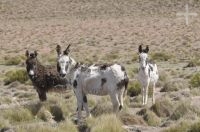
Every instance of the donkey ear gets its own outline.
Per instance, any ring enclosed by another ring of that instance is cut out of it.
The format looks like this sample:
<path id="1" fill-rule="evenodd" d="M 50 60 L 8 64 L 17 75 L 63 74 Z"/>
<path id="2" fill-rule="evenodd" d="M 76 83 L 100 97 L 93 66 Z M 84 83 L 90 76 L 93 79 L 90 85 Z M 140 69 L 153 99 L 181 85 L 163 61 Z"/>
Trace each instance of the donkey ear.
<path id="1" fill-rule="evenodd" d="M 143 51 L 146 53 L 150 52 L 149 51 L 149 46 L 147 45 L 145 50 Z"/>
<path id="2" fill-rule="evenodd" d="M 37 57 L 38 54 L 37 51 L 34 51 L 35 58 L 36 57 Z"/>
<path id="3" fill-rule="evenodd" d="M 142 53 L 142 45 L 140 45 L 138 49 L 139 53 Z"/>
<path id="4" fill-rule="evenodd" d="M 69 49 L 71 45 L 69 44 L 66 49 L 63 53 L 66 55 L 68 55 L 70 51 L 70 49 Z"/>
<path id="5" fill-rule="evenodd" d="M 61 46 L 59 45 L 56 46 L 57 55 L 59 56 L 61 53 Z"/>
<path id="6" fill-rule="evenodd" d="M 28 59 L 29 56 L 29 52 L 30 51 L 26 50 L 25 54 Z"/>

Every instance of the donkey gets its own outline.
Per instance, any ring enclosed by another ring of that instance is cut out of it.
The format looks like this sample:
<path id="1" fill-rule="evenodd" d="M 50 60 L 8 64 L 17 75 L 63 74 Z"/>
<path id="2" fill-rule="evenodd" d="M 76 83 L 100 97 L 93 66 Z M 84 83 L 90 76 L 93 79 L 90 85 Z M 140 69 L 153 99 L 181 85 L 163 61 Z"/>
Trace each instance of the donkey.
<path id="1" fill-rule="evenodd" d="M 146 46 L 146 49 L 142 49 L 142 45 L 140 45 L 138 49 L 139 53 L 139 66 L 140 64 L 139 68 L 138 79 L 140 82 L 142 86 L 142 104 L 145 105 L 147 104 L 148 98 L 148 90 L 150 82 L 153 84 L 152 97 L 152 104 L 156 103 L 155 102 L 155 98 L 154 94 L 155 90 L 155 86 L 157 82 L 159 77 L 158 72 L 157 66 L 156 64 L 149 61 L 148 58 L 148 54 L 149 48 L 150 47 Z"/>
<path id="2" fill-rule="evenodd" d="M 57 71 L 56 66 L 46 66 L 46 67 L 42 65 L 41 64 L 37 59 L 37 55 L 38 55 L 36 51 L 32 52 L 34 53 L 29 53 L 28 49 L 25 54 L 26 54 L 27 59 L 26 60 L 26 68 L 28 75 L 34 86 L 38 94 L 40 101 L 44 101 L 47 100 L 46 92 L 47 92 L 50 90 L 56 90 L 60 91 L 65 89 L 59 88 L 55 89 L 57 88 L 54 86 L 62 85 L 60 86 L 64 86 L 67 84 L 67 80 L 63 78 L 61 78 Z"/>
<path id="3" fill-rule="evenodd" d="M 86 110 L 87 116 L 91 116 L 88 108 L 87 99 L 87 94 L 90 94 L 102 96 L 109 95 L 111 99 L 113 106 L 113 112 L 117 112 L 122 109 L 123 105 L 123 100 L 125 96 L 127 89 L 129 80 L 126 72 L 124 67 L 118 64 L 114 64 L 108 65 L 104 64 L 98 65 L 93 64 L 92 66 L 80 65 L 73 60 L 68 54 L 69 54 L 69 50 L 70 44 L 65 51 L 61 55 L 61 49 L 59 45 L 57 47 L 58 59 L 57 61 L 58 71 L 61 75 L 64 74 L 70 78 L 76 98 L 77 98 L 78 114 L 78 120 L 80 120 L 82 113 L 81 115 L 82 106 Z"/>

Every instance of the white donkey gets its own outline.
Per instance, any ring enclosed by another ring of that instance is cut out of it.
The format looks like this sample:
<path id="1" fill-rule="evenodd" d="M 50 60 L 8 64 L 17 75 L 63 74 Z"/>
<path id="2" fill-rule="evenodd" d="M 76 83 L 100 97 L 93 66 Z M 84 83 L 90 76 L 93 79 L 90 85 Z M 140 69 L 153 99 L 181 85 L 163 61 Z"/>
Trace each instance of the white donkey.
<path id="1" fill-rule="evenodd" d="M 61 75 L 66 74 L 66 76 L 70 76 L 70 79 L 77 99 L 78 111 L 78 120 L 80 120 L 82 113 L 81 115 L 82 106 L 86 110 L 87 116 L 91 116 L 88 108 L 87 99 L 87 94 L 99 95 L 100 96 L 109 95 L 111 99 L 113 106 L 113 111 L 116 112 L 122 109 L 123 105 L 123 100 L 125 96 L 128 85 L 128 77 L 126 73 L 125 68 L 122 66 L 117 64 L 107 65 L 106 64 L 100 65 L 95 65 L 88 66 L 75 64 L 72 58 L 68 56 L 69 50 L 69 46 L 61 55 L 61 50 L 60 46 L 57 46 L 58 59 L 57 61 L 58 67 L 58 71 Z"/>
<path id="2" fill-rule="evenodd" d="M 148 54 L 149 48 L 150 47 L 146 46 L 146 49 L 142 49 L 142 45 L 140 45 L 138 50 L 139 52 L 139 62 L 140 66 L 139 68 L 138 79 L 140 82 L 142 86 L 142 90 L 141 88 L 142 94 L 142 104 L 145 105 L 147 104 L 148 98 L 148 90 L 150 82 L 152 82 L 153 86 L 152 95 L 152 102 L 154 105 L 155 101 L 155 97 L 154 94 L 155 90 L 155 86 L 157 82 L 159 77 L 158 72 L 157 66 L 156 64 L 149 61 L 148 58 Z"/>

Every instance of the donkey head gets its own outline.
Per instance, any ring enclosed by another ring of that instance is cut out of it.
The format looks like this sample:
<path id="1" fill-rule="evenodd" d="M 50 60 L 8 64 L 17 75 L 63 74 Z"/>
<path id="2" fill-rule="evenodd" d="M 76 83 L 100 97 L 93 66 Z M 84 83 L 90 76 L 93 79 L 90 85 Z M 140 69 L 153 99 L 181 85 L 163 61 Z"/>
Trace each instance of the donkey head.
<path id="1" fill-rule="evenodd" d="M 31 78 L 34 77 L 34 76 L 36 73 L 38 60 L 37 62 L 37 51 L 32 52 L 34 53 L 29 53 L 28 49 L 25 54 L 26 54 L 27 59 L 26 60 L 26 67 L 28 74 Z"/>
<path id="2" fill-rule="evenodd" d="M 60 45 L 57 45 L 56 49 L 58 57 L 57 60 L 57 70 L 63 78 L 66 74 L 70 73 L 69 72 L 69 66 L 71 65 L 72 61 L 70 57 L 69 56 L 70 49 L 69 49 L 70 47 L 70 43 L 67 48 L 63 51 L 63 52 L 62 54 L 61 47 Z"/>
<path id="3" fill-rule="evenodd" d="M 140 66 L 142 69 L 146 69 L 145 68 L 147 64 L 148 58 L 148 54 L 149 48 L 147 44 L 146 49 L 142 49 L 142 45 L 140 45 L 138 49 L 139 53 L 139 60 Z"/>

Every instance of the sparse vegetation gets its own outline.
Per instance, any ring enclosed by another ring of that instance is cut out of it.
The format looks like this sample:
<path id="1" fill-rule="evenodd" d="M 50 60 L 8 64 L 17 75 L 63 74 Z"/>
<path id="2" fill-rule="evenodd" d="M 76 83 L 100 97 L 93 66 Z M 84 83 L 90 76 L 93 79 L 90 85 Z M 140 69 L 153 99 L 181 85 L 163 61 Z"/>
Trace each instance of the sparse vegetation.
<path id="1" fill-rule="evenodd" d="M 191 77 L 190 82 L 189 82 L 192 87 L 200 87 L 200 73 L 197 73 L 195 74 Z"/>
<path id="2" fill-rule="evenodd" d="M 28 81 L 29 78 L 28 77 L 26 70 L 21 69 L 19 70 L 14 70 L 8 71 L 5 75 L 6 78 L 4 80 L 4 84 L 7 85 L 15 81 L 19 81 L 21 83 L 26 83 L 24 82 Z"/>

